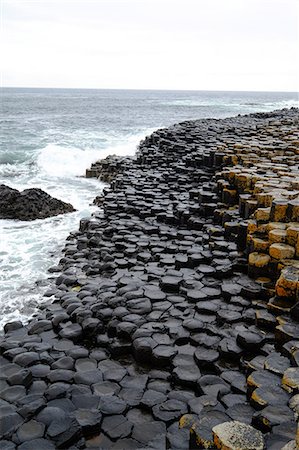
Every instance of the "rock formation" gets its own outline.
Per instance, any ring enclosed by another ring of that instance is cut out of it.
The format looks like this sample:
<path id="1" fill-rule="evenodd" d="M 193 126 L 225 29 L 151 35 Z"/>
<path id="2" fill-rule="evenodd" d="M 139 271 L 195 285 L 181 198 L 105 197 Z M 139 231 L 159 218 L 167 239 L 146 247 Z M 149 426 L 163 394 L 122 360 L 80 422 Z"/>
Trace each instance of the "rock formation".
<path id="1" fill-rule="evenodd" d="M 109 158 L 92 166 L 87 174 L 112 182 L 103 192 L 103 206 L 91 218 L 81 220 L 79 231 L 68 238 L 59 266 L 62 270 L 53 286 L 46 294 L 49 298 L 42 311 L 25 326 L 18 322 L 7 324 L 0 345 L 0 427 L 3 445 L 8 449 L 71 448 L 186 450 L 190 448 L 234 448 L 234 441 L 271 450 L 295 444 L 299 406 L 298 366 L 299 362 L 298 280 L 297 186 L 299 149 L 298 132 L 298 109 L 219 120 L 190 121 L 157 131 L 143 141 L 135 158 Z"/>
<path id="2" fill-rule="evenodd" d="M 0 185 L 0 219 L 14 219 L 28 221 L 45 218 L 75 211 L 72 205 L 52 197 L 48 194 L 40 189 L 34 188 L 25 190 L 21 192 L 5 185 Z"/>

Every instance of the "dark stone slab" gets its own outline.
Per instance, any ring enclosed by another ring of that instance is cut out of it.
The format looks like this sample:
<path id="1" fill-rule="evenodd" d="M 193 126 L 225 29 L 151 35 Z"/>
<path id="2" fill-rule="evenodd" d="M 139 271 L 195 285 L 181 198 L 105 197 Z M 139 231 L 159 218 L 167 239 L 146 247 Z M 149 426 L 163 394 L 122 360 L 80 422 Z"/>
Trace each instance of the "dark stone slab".
<path id="1" fill-rule="evenodd" d="M 133 425 L 127 418 L 122 415 L 114 415 L 112 416 L 108 416 L 104 418 L 102 424 L 101 429 L 113 440 L 128 437 L 131 433 Z"/>

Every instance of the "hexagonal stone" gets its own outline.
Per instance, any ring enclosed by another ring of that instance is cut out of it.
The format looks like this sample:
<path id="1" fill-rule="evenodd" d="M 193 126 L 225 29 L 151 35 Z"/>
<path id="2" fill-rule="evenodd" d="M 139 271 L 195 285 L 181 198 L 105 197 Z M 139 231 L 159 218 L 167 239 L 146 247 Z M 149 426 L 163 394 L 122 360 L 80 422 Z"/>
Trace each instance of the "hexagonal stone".
<path id="1" fill-rule="evenodd" d="M 28 332 L 29 335 L 34 334 L 39 334 L 41 333 L 52 329 L 52 322 L 49 320 L 44 319 L 42 320 L 38 320 L 38 321 L 34 323 L 29 325 Z"/>
<path id="2" fill-rule="evenodd" d="M 249 331 L 242 331 L 238 333 L 237 338 L 237 343 L 243 348 L 250 351 L 260 348 L 263 344 L 264 343 L 264 339 L 260 334 Z"/>
<path id="3" fill-rule="evenodd" d="M 98 365 L 98 367 L 103 374 L 103 376 L 104 380 L 111 381 L 117 381 L 115 382 L 121 381 L 124 377 L 126 375 L 127 371 L 121 364 L 115 361 L 109 360 L 102 360 Z"/>
<path id="4" fill-rule="evenodd" d="M 0 397 L 10 403 L 14 403 L 15 402 L 26 395 L 26 390 L 24 386 L 16 385 L 14 386 L 13 386 L 3 390 L 4 391 L 0 392 Z"/>
<path id="5" fill-rule="evenodd" d="M 219 309 L 221 310 L 217 311 L 217 320 L 221 323 L 233 323 L 241 321 L 242 317 L 242 315 L 240 312 L 224 309 Z"/>
<path id="6" fill-rule="evenodd" d="M 225 422 L 221 424 L 214 426 L 213 429 L 214 441 L 217 447 L 229 450 L 264 450 L 264 439 L 262 433 L 251 426 L 247 424 L 242 423 L 238 421 L 234 421 L 232 422 Z"/>
<path id="7" fill-rule="evenodd" d="M 7 382 L 11 385 L 22 385 L 26 387 L 27 388 L 31 385 L 33 377 L 31 371 L 27 369 L 21 369 L 20 371 L 15 373 L 9 377 L 7 378 Z"/>
<path id="8" fill-rule="evenodd" d="M 182 281 L 182 279 L 178 277 L 172 276 L 166 276 L 161 279 L 160 284 L 161 289 L 166 292 L 179 292 L 180 285 Z"/>
<path id="9" fill-rule="evenodd" d="M 219 305 L 213 301 L 207 300 L 209 301 L 202 301 L 197 303 L 195 307 L 198 312 L 201 313 L 208 315 L 214 315 L 219 309 Z"/>
<path id="10" fill-rule="evenodd" d="M 73 412 L 76 409 L 74 405 L 69 398 L 60 398 L 49 401 L 48 402 L 48 406 L 51 407 L 57 407 L 65 411 L 66 414 Z"/>
<path id="11" fill-rule="evenodd" d="M 144 374 L 142 375 L 127 375 L 123 378 L 119 384 L 123 387 L 128 388 L 145 389 L 146 386 L 148 381 L 148 375 Z"/>
<path id="12" fill-rule="evenodd" d="M 99 433 L 101 430 L 100 424 L 101 426 L 102 415 L 98 410 L 94 409 L 80 409 L 75 410 L 74 415 L 82 430 L 84 437 L 88 437 L 87 438 Z"/>
<path id="13" fill-rule="evenodd" d="M 70 389 L 70 384 L 62 382 L 58 382 L 56 383 L 50 384 L 48 388 L 45 390 L 44 394 L 47 399 L 48 400 L 52 400 L 54 399 L 66 397 L 68 392 Z"/>
<path id="14" fill-rule="evenodd" d="M 256 318 L 256 322 L 258 327 L 272 330 L 275 328 L 276 324 L 276 320 L 274 315 L 269 312 L 265 310 L 256 310 L 255 312 Z"/>
<path id="15" fill-rule="evenodd" d="M 195 352 L 194 354 L 194 358 L 197 364 L 200 369 L 208 369 L 212 367 L 213 367 L 213 363 L 217 361 L 219 357 L 219 352 L 215 350 L 211 349 L 207 349 L 203 347 L 198 347 Z"/>
<path id="16" fill-rule="evenodd" d="M 190 386 L 196 385 L 201 376 L 201 373 L 196 364 L 192 364 L 185 367 L 183 366 L 176 366 L 172 372 L 173 376 L 177 382 L 183 385 Z"/>
<path id="17" fill-rule="evenodd" d="M 249 404 L 245 403 L 240 403 L 242 404 L 236 404 L 230 407 L 226 410 L 226 414 L 234 420 L 238 420 L 243 422 L 241 423 L 251 424 L 253 415 L 255 411 Z"/>
<path id="18" fill-rule="evenodd" d="M 154 364 L 160 367 L 164 367 L 170 365 L 171 362 L 174 357 L 177 353 L 177 349 L 176 351 L 172 346 L 162 345 L 157 345 L 152 351 L 152 360 Z"/>
<path id="19" fill-rule="evenodd" d="M 253 416 L 252 424 L 257 428 L 264 432 L 271 431 L 272 427 L 279 425 L 283 423 L 291 421 L 294 419 L 293 412 L 290 408 L 284 405 L 272 406 L 274 405 L 269 405 L 261 410 L 256 412 Z"/>
<path id="20" fill-rule="evenodd" d="M 156 346 L 156 342 L 150 337 L 140 337 L 133 340 L 133 353 L 136 360 L 142 362 L 150 362 L 152 355 L 152 348 Z"/>
<path id="21" fill-rule="evenodd" d="M 151 408 L 156 405 L 164 402 L 167 400 L 167 396 L 164 394 L 160 392 L 154 390 L 148 389 L 150 390 L 146 390 L 140 402 L 141 405 L 148 408 Z"/>
<path id="22" fill-rule="evenodd" d="M 51 370 L 47 375 L 48 380 L 52 383 L 59 381 L 64 382 L 69 382 L 73 380 L 74 376 L 74 372 L 70 370 L 60 369 L 53 369 L 55 370 Z"/>
<path id="23" fill-rule="evenodd" d="M 152 307 L 151 301 L 147 298 L 136 298 L 138 299 L 134 299 L 127 301 L 126 306 L 131 313 L 136 314 L 141 314 L 141 315 L 149 313 L 151 311 Z"/>
<path id="24" fill-rule="evenodd" d="M 145 289 L 144 294 L 146 297 L 150 299 L 152 303 L 162 301 L 166 299 L 166 294 L 162 291 L 158 289 Z"/>
<path id="25" fill-rule="evenodd" d="M 223 358 L 228 360 L 239 361 L 241 356 L 243 352 L 243 349 L 237 344 L 235 339 L 233 338 L 223 338 L 220 342 L 217 349 Z"/>
<path id="26" fill-rule="evenodd" d="M 279 386 L 281 381 L 279 377 L 279 376 L 276 375 L 269 372 L 265 370 L 260 370 L 252 372 L 248 377 L 247 380 L 247 384 L 249 389 L 253 389 L 259 387 Z"/>
<path id="27" fill-rule="evenodd" d="M 1 438 L 11 433 L 23 422 L 23 418 L 16 412 L 12 406 L 1 406 L 0 404 L 0 436 Z"/>
<path id="28" fill-rule="evenodd" d="M 92 385 L 92 389 L 95 395 L 97 395 L 100 397 L 109 396 L 109 397 L 118 393 L 120 389 L 120 386 L 116 383 L 108 381 L 101 381 L 103 382 L 99 382 Z"/>
<path id="29" fill-rule="evenodd" d="M 21 354 L 18 354 L 14 359 L 14 363 L 24 367 L 28 367 L 33 365 L 40 360 L 40 357 L 38 353 L 34 352 L 25 352 Z"/>
<path id="30" fill-rule="evenodd" d="M 166 423 L 170 423 L 175 420 L 179 420 L 182 415 L 187 413 L 188 409 L 186 403 L 178 400 L 172 399 L 160 404 L 153 407 L 153 414 L 156 420 L 162 421 Z"/>
<path id="31" fill-rule="evenodd" d="M 287 405 L 289 398 L 289 394 L 282 389 L 282 387 L 273 385 L 267 386 L 263 386 L 255 389 L 252 394 L 250 399 L 250 403 L 258 410 L 263 408 L 269 405 L 277 406 L 282 405 Z"/>
<path id="32" fill-rule="evenodd" d="M 199 332 L 204 330 L 205 329 L 205 325 L 201 320 L 195 319 L 185 319 L 183 322 L 183 327 L 190 331 L 191 332 Z"/>
<path id="33" fill-rule="evenodd" d="M 95 370 L 85 371 L 78 371 L 74 376 L 74 380 L 77 384 L 92 385 L 93 385 L 102 381 L 103 377 L 102 372 L 98 369 L 93 369 Z"/>
<path id="34" fill-rule="evenodd" d="M 38 421 L 43 423 L 48 426 L 53 421 L 55 421 L 66 418 L 66 414 L 61 408 L 55 407 L 46 406 L 37 416 Z"/>
<path id="35" fill-rule="evenodd" d="M 291 340 L 299 340 L 299 332 L 298 325 L 293 323 L 286 323 L 276 326 L 275 333 L 275 337 L 278 341 L 283 343 L 287 342 Z"/>
<path id="36" fill-rule="evenodd" d="M 220 336 L 209 336 L 208 334 L 202 333 L 197 333 L 192 335 L 190 338 L 190 342 L 194 345 L 196 346 L 198 345 L 203 346 L 208 348 L 213 347 L 213 348 L 220 342 L 221 338 Z"/>
<path id="37" fill-rule="evenodd" d="M 187 300 L 191 303 L 196 303 L 201 301 L 205 301 L 208 299 L 208 295 L 204 292 L 202 290 L 196 289 L 190 289 L 192 290 L 188 290 L 186 294 L 187 298 Z"/>
<path id="38" fill-rule="evenodd" d="M 109 416 L 104 418 L 102 424 L 102 429 L 110 438 L 114 440 L 126 437 L 130 435 L 133 427 L 133 425 L 127 418 L 122 415 L 115 415 Z"/>
<path id="39" fill-rule="evenodd" d="M 42 423 L 35 420 L 30 420 L 19 427 L 16 434 L 20 442 L 21 443 L 27 441 L 29 441 L 43 437 L 45 429 L 45 425 Z"/>
<path id="40" fill-rule="evenodd" d="M 125 401 L 129 406 L 137 406 L 139 405 L 144 393 L 144 389 L 128 388 L 124 388 L 118 393 L 119 397 Z"/>
<path id="41" fill-rule="evenodd" d="M 70 357 L 62 357 L 53 363 L 51 367 L 53 369 L 61 369 L 72 370 L 74 366 L 74 360 Z"/>
<path id="42" fill-rule="evenodd" d="M 292 367 L 287 369 L 284 373 L 282 380 L 282 384 L 285 389 L 289 392 L 293 392 L 298 393 L 299 389 L 299 367 Z"/>
<path id="43" fill-rule="evenodd" d="M 66 326 L 59 332 L 59 336 L 62 338 L 69 339 L 75 341 L 79 339 L 81 337 L 82 333 L 82 329 L 81 325 L 77 324 L 78 323 L 74 323 Z"/>
<path id="44" fill-rule="evenodd" d="M 155 421 L 148 422 L 141 424 L 135 424 L 133 430 L 132 434 L 132 438 L 133 438 L 148 448 L 165 448 L 166 440 L 166 427 L 164 423 Z M 157 447 L 157 443 L 161 445 Z M 156 445 L 153 445 L 155 441 Z"/>
<path id="45" fill-rule="evenodd" d="M 114 395 L 110 396 L 107 395 L 100 398 L 99 405 L 99 409 L 102 413 L 106 415 L 121 414 L 126 410 L 127 406 L 126 402 L 120 398 Z"/>
<path id="46" fill-rule="evenodd" d="M 81 428 L 77 421 L 74 419 L 67 417 L 68 418 L 52 421 L 47 430 L 47 434 L 50 439 L 55 441 L 56 448 L 60 449 L 61 448 L 69 448 L 73 444 L 74 444 L 80 439 L 81 435 Z"/>
<path id="47" fill-rule="evenodd" d="M 246 396 L 239 394 L 227 394 L 221 397 L 221 403 L 227 408 L 233 407 L 235 405 L 246 403 Z"/>
<path id="48" fill-rule="evenodd" d="M 281 376 L 283 376 L 284 372 L 290 367 L 290 364 L 289 359 L 279 354 L 270 354 L 266 359 L 264 364 L 264 368 L 269 371 Z"/>
<path id="49" fill-rule="evenodd" d="M 230 300 L 233 296 L 237 296 L 241 294 L 242 286 L 234 282 L 228 281 L 223 281 L 222 285 L 221 286 L 222 295 L 225 300 Z"/>

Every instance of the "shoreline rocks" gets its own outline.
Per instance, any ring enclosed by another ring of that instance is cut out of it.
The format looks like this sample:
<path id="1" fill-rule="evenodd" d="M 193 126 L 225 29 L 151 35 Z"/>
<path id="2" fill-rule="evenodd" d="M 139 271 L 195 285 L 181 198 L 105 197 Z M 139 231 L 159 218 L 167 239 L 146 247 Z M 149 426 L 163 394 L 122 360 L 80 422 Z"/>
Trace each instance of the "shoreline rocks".
<path id="1" fill-rule="evenodd" d="M 248 439 L 248 426 L 253 426 L 260 446 L 272 450 L 283 447 L 295 439 L 299 407 L 298 392 L 299 337 L 296 256 L 287 264 L 284 259 L 273 262 L 267 246 L 251 231 L 262 225 L 258 232 L 292 228 L 288 233 L 271 233 L 268 240 L 290 236 L 287 244 L 295 248 L 297 216 L 285 214 L 275 218 L 274 227 L 243 216 L 243 210 L 253 213 L 258 209 L 251 196 L 256 194 L 256 183 L 239 193 L 230 175 L 227 184 L 220 182 L 228 170 L 233 172 L 244 151 L 246 164 L 259 177 L 264 168 L 257 165 L 261 157 L 270 158 L 264 180 L 268 169 L 284 179 L 286 171 L 280 171 L 281 160 L 271 159 L 270 143 L 294 162 L 298 162 L 297 127 L 299 110 L 292 109 L 220 120 L 208 119 L 181 123 L 155 132 L 142 142 L 135 158 L 109 158 L 94 165 L 88 176 L 92 174 L 112 183 L 103 191 L 102 206 L 90 219 L 81 219 L 79 231 L 69 236 L 59 265 L 62 269 L 40 313 L 25 326 L 19 323 L 6 324 L 5 334 L 0 340 L 0 428 L 4 442 L 13 449 L 38 448 L 167 449 L 214 448 L 213 430 L 227 435 L 234 434 L 236 421 Z M 247 270 L 253 260 L 259 271 Z M 289 165 L 292 179 L 297 172 Z M 263 277 L 267 263 L 271 268 Z M 197 439 L 193 440 L 195 421 Z"/>
<path id="2" fill-rule="evenodd" d="M 5 185 L 0 185 L 0 219 L 9 219 L 29 221 L 38 219 L 42 219 L 53 216 L 70 212 L 74 212 L 75 210 L 72 205 L 52 197 L 50 195 L 38 188 L 27 189 L 21 192 Z"/>

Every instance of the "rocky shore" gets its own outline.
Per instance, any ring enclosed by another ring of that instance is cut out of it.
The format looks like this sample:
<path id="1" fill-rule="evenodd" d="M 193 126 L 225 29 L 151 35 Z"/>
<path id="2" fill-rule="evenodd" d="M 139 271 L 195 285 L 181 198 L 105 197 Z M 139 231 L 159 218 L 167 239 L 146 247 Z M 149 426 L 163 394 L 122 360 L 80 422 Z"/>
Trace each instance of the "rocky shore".
<path id="1" fill-rule="evenodd" d="M 57 274 L 56 283 L 46 294 L 49 298 L 42 311 L 26 325 L 16 322 L 7 324 L 0 342 L 0 449 L 40 450 L 65 448 L 181 450 L 192 448 L 249 449 L 295 449 L 299 442 L 297 427 L 299 408 L 299 162 L 298 108 L 270 113 L 249 115 L 220 120 L 213 119 L 185 122 L 155 132 L 142 142 L 135 158 L 110 157 L 93 165 L 85 174 L 111 183 L 95 201 L 102 207 L 92 217 L 81 221 L 79 231 L 69 236 L 59 266 L 50 269 Z"/>

